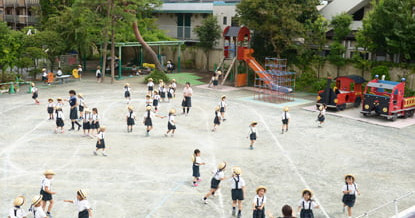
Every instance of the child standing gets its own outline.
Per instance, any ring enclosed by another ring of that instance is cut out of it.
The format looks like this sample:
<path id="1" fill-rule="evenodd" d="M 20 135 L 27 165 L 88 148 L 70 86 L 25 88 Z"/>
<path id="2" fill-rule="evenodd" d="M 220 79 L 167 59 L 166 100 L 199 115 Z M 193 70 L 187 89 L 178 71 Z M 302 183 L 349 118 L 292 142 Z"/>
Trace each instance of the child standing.
<path id="1" fill-rule="evenodd" d="M 193 186 L 196 187 L 198 186 L 198 183 L 196 183 L 201 181 L 200 176 L 200 171 L 199 167 L 202 165 L 205 165 L 204 161 L 203 163 L 200 156 L 201 154 L 201 153 L 199 149 L 195 149 L 193 154 L 192 157 L 193 166 L 192 164 L 193 178 Z"/>
<path id="2" fill-rule="evenodd" d="M 155 90 L 154 92 L 153 99 L 153 106 L 155 110 L 156 114 L 158 110 L 158 106 L 160 101 L 160 96 L 158 92 L 158 91 Z"/>
<path id="3" fill-rule="evenodd" d="M 159 93 L 162 101 L 164 102 L 166 97 L 166 93 L 165 86 L 163 80 L 160 80 L 159 89 Z"/>
<path id="4" fill-rule="evenodd" d="M 91 110 L 89 108 L 85 108 L 85 115 L 83 121 L 83 126 L 84 136 L 90 136 L 91 122 L 92 118 L 91 114 Z"/>
<path id="5" fill-rule="evenodd" d="M 92 110 L 91 123 L 91 135 L 93 135 L 95 130 L 96 131 L 97 131 L 98 134 L 98 130 L 100 127 L 99 120 L 100 122 L 100 117 L 99 117 L 97 108 L 93 108 Z"/>
<path id="6" fill-rule="evenodd" d="M 322 105 L 320 105 L 319 109 L 319 113 L 317 118 L 317 122 L 319 122 L 318 128 L 319 126 L 321 129 L 323 122 L 324 124 L 325 119 L 326 109 L 326 105 L 324 104 Z"/>
<path id="7" fill-rule="evenodd" d="M 226 121 L 225 116 L 225 112 L 227 105 L 225 99 L 226 101 L 226 97 L 224 94 L 221 98 L 221 102 L 219 103 L 221 116 L 223 121 Z"/>
<path id="8" fill-rule="evenodd" d="M 231 189 L 232 201 L 232 216 L 236 216 L 236 206 L 238 206 L 238 212 L 237 217 L 239 218 L 241 217 L 242 207 L 242 201 L 244 200 L 245 192 L 245 183 L 244 179 L 240 177 L 241 173 L 241 168 L 237 167 L 235 167 L 231 170 L 233 171 L 231 182 L 231 186 L 232 190 Z"/>
<path id="9" fill-rule="evenodd" d="M 154 79 L 150 78 L 149 77 L 147 85 L 148 89 L 148 90 L 147 94 L 151 96 L 153 94 L 154 86 L 153 80 Z"/>
<path id="10" fill-rule="evenodd" d="M 53 120 L 54 119 L 53 112 L 54 112 L 54 108 L 53 99 L 49 98 L 48 101 L 47 111 L 49 115 L 49 120 Z"/>
<path id="11" fill-rule="evenodd" d="M 43 195 L 37 195 L 36 196 L 32 198 L 32 203 L 30 208 L 29 211 L 33 213 L 33 218 L 47 218 L 47 216 L 41 206 L 42 202 Z M 50 214 L 48 214 L 48 217 L 51 218 Z"/>
<path id="12" fill-rule="evenodd" d="M 49 205 L 47 211 L 47 215 L 48 217 L 52 217 L 51 215 L 51 211 L 53 207 L 54 203 L 53 198 L 52 200 L 52 195 L 56 194 L 56 192 L 51 191 L 51 183 L 55 174 L 56 173 L 51 170 L 46 170 L 44 173 L 45 178 L 43 178 L 41 182 L 41 186 L 40 195 L 42 196 L 41 200 L 42 206 L 44 212 L 48 201 L 49 203 Z"/>
<path id="13" fill-rule="evenodd" d="M 172 84 L 171 85 L 174 91 L 173 98 L 175 98 L 175 94 L 177 87 L 176 79 L 172 79 Z"/>
<path id="14" fill-rule="evenodd" d="M 174 88 L 173 90 L 172 85 L 169 85 L 169 87 L 167 93 L 168 102 L 170 103 L 170 102 L 174 95 Z"/>
<path id="15" fill-rule="evenodd" d="M 153 102 L 151 98 L 151 95 L 146 95 L 146 100 L 145 98 L 146 102 L 146 107 L 149 106 L 151 106 Z"/>
<path id="16" fill-rule="evenodd" d="M 64 128 L 63 130 L 64 124 L 64 115 L 61 107 L 56 107 L 56 126 L 55 133 L 58 133 L 58 129 L 60 128 L 60 133 L 64 133 Z"/>
<path id="17" fill-rule="evenodd" d="M 290 118 L 290 114 L 288 113 L 289 109 L 288 107 L 284 107 L 282 115 L 281 114 L 282 120 L 282 130 L 281 134 L 284 134 L 284 126 L 285 128 L 286 133 L 288 130 L 288 126 Z"/>
<path id="18" fill-rule="evenodd" d="M 38 89 L 35 85 L 35 83 L 31 83 L 31 88 L 32 86 L 31 90 L 32 94 L 32 98 L 35 102 L 35 104 L 39 104 L 40 103 L 38 99 Z"/>
<path id="19" fill-rule="evenodd" d="M 84 109 L 86 106 L 84 98 L 82 93 L 80 93 L 77 95 L 79 102 L 79 106 L 80 120 L 82 120 L 84 115 Z"/>
<path id="20" fill-rule="evenodd" d="M 250 149 L 253 150 L 254 148 L 254 144 L 256 141 L 258 135 L 257 132 L 256 127 L 258 123 L 255 121 L 251 122 L 251 123 L 249 127 L 249 138 L 251 142 L 250 145 Z"/>
<path id="21" fill-rule="evenodd" d="M 186 116 L 188 115 L 191 107 L 192 107 L 191 98 L 193 94 L 192 87 L 191 89 L 190 82 L 186 82 L 185 89 L 184 87 L 183 94 L 184 98 L 182 104 L 183 110 L 183 114 L 186 114 Z"/>
<path id="22" fill-rule="evenodd" d="M 101 83 L 102 81 L 102 77 L 101 68 L 102 67 L 98 66 L 97 67 L 96 73 L 97 83 Z"/>
<path id="23" fill-rule="evenodd" d="M 99 154 L 97 152 L 100 150 L 102 150 L 102 154 L 103 156 L 107 156 L 107 154 L 105 152 L 105 147 L 104 132 L 106 131 L 106 127 L 105 126 L 101 126 L 98 130 L 97 141 L 96 145 L 96 149 L 93 153 L 95 156 Z"/>
<path id="24" fill-rule="evenodd" d="M 150 132 L 152 129 L 153 128 L 152 119 L 154 116 L 162 118 L 158 115 L 154 115 L 154 113 L 150 110 L 152 109 L 151 106 L 147 106 L 146 109 L 146 111 L 144 115 L 144 118 L 143 122 L 146 127 L 146 135 L 147 137 L 150 136 Z"/>
<path id="25" fill-rule="evenodd" d="M 133 127 L 135 124 L 136 116 L 134 112 L 132 111 L 134 110 L 133 106 L 128 106 L 128 113 L 126 117 L 127 125 L 127 132 L 132 132 Z"/>
<path id="26" fill-rule="evenodd" d="M 127 104 L 129 104 L 131 100 L 131 92 L 130 94 L 131 89 L 129 83 L 126 83 L 124 87 L 124 95 L 127 102 Z"/>
<path id="27" fill-rule="evenodd" d="M 24 209 L 21 208 L 25 202 L 25 198 L 23 196 L 19 196 L 14 200 L 13 205 L 13 209 L 12 207 L 9 211 L 8 218 L 26 218 L 27 216 L 27 214 Z"/>
<path id="28" fill-rule="evenodd" d="M 171 109 L 169 112 L 168 117 L 168 129 L 165 135 L 165 137 L 168 137 L 168 135 L 171 131 L 172 132 L 171 137 L 173 137 L 176 129 L 176 123 L 175 121 L 176 111 L 175 109 Z"/>
<path id="29" fill-rule="evenodd" d="M 77 193 L 76 200 L 64 200 L 64 202 L 72 203 L 76 205 L 78 209 L 78 218 L 87 218 L 92 217 L 92 210 L 89 203 L 87 199 L 87 194 L 85 190 L 81 189 L 77 191 Z"/>
<path id="30" fill-rule="evenodd" d="M 81 65 L 78 65 L 78 69 L 77 69 L 80 81 L 81 81 L 82 77 L 83 70 Z"/>
<path id="31" fill-rule="evenodd" d="M 300 218 L 314 218 L 313 212 L 312 209 L 315 208 L 319 208 L 319 206 L 315 201 L 311 199 L 312 197 L 312 193 L 310 190 L 306 189 L 304 191 L 303 189 L 302 195 L 303 199 L 300 200 L 298 207 L 298 214 L 300 214 Z"/>
<path id="32" fill-rule="evenodd" d="M 68 130 L 70 131 L 74 130 L 74 125 L 77 124 L 78 126 L 78 131 L 80 130 L 81 126 L 78 122 L 77 120 L 78 118 L 78 111 L 77 106 L 79 105 L 79 101 L 78 103 L 77 99 L 75 90 L 71 90 L 69 91 L 70 99 L 69 97 L 70 111 L 70 118 L 72 125 L 71 129 Z"/>
<path id="33" fill-rule="evenodd" d="M 210 195 L 214 195 L 217 190 L 219 189 L 219 185 L 222 180 L 225 180 L 225 176 L 224 172 L 227 164 L 225 163 L 227 162 L 223 162 L 219 164 L 218 164 L 216 172 L 211 180 L 211 188 L 209 192 L 204 196 L 203 200 L 204 204 L 208 204 L 207 200 Z"/>
<path id="34" fill-rule="evenodd" d="M 57 97 L 57 103 L 55 105 L 55 110 L 58 106 L 59 107 L 63 108 L 64 104 L 63 99 L 59 97 L 58 99 Z"/>
<path id="35" fill-rule="evenodd" d="M 265 194 L 267 190 L 266 187 L 262 186 L 259 186 L 256 190 L 257 195 L 254 197 L 253 204 L 253 218 L 265 218 L 265 209 L 264 207 L 266 203 L 266 198 Z"/>
<path id="36" fill-rule="evenodd" d="M 359 191 L 356 183 L 355 182 L 355 177 L 352 175 L 349 174 L 345 176 L 345 184 L 342 189 L 343 194 L 344 194 L 342 199 L 343 205 L 343 212 L 345 212 L 346 207 L 347 209 L 348 217 L 351 218 L 352 214 L 352 207 L 354 206 L 356 199 L 356 195 L 360 195 L 360 191 Z"/>
<path id="37" fill-rule="evenodd" d="M 212 131 L 213 132 L 217 131 L 216 130 L 216 127 L 220 125 L 221 117 L 219 115 L 220 108 L 218 105 L 215 109 L 215 113 L 214 124 Z"/>

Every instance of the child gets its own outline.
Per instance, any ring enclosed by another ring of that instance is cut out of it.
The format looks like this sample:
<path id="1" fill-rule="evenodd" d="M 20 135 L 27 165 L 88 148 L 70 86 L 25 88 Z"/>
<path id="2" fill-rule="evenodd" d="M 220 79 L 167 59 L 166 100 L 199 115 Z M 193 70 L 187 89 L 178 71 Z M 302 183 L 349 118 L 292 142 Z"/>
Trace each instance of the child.
<path id="1" fill-rule="evenodd" d="M 77 120 L 78 118 L 78 111 L 77 106 L 79 105 L 79 101 L 78 103 L 77 99 L 75 90 L 71 90 L 69 91 L 70 99 L 69 97 L 70 111 L 70 118 L 72 126 L 69 130 L 70 131 L 74 130 L 74 124 L 77 124 L 78 126 L 78 131 L 80 130 L 81 126 L 78 122 Z"/>
<path id="2" fill-rule="evenodd" d="M 152 129 L 153 128 L 152 119 L 154 116 L 162 118 L 158 115 L 154 115 L 154 113 L 150 110 L 152 109 L 151 106 L 147 106 L 146 109 L 146 111 L 144 115 L 144 118 L 143 122 L 146 127 L 146 135 L 147 137 L 150 136 L 150 132 Z"/>
<path id="3" fill-rule="evenodd" d="M 348 217 L 351 218 L 352 214 L 352 207 L 354 206 L 356 199 L 356 194 L 360 195 L 360 191 L 359 191 L 356 183 L 355 182 L 355 177 L 352 175 L 349 174 L 345 176 L 345 184 L 342 189 L 343 194 L 344 194 L 342 199 L 343 205 L 343 211 L 344 213 L 347 206 Z"/>
<path id="4" fill-rule="evenodd" d="M 153 80 L 154 79 L 150 78 L 149 77 L 147 85 L 148 89 L 148 90 L 147 94 L 150 95 L 154 94 L 153 93 L 154 85 Z"/>
<path id="5" fill-rule="evenodd" d="M 132 132 L 133 127 L 135 124 L 136 116 L 134 112 L 133 111 L 133 106 L 128 106 L 128 113 L 126 117 L 127 125 L 127 132 Z"/>
<path id="6" fill-rule="evenodd" d="M 169 87 L 167 91 L 168 102 L 170 103 L 170 102 L 174 95 L 174 88 L 173 90 L 172 85 L 169 85 Z"/>
<path id="7" fill-rule="evenodd" d="M 135 74 L 133 75 L 139 76 L 138 70 L 136 65 L 133 65 L 132 68 L 132 74 Z"/>
<path id="8" fill-rule="evenodd" d="M 160 88 L 159 86 L 159 91 L 162 102 L 165 102 L 166 95 L 167 89 L 165 87 L 164 82 L 163 84 Z"/>
<path id="9" fill-rule="evenodd" d="M 126 83 L 124 87 L 124 95 L 127 102 L 127 104 L 129 104 L 131 100 L 131 92 L 130 94 L 131 89 L 129 83 Z"/>
<path id="10" fill-rule="evenodd" d="M 311 199 L 312 197 L 312 193 L 310 190 L 306 189 L 304 191 L 303 189 L 302 195 L 303 199 L 300 200 L 298 208 L 298 213 L 300 214 L 300 218 L 314 218 L 313 212 L 312 209 L 315 208 L 319 208 L 319 206 L 315 201 Z"/>
<path id="11" fill-rule="evenodd" d="M 36 195 L 36 196 L 32 198 L 32 202 L 31 206 L 29 210 L 30 211 L 33 213 L 33 218 L 47 218 L 47 216 L 41 206 L 41 204 L 43 196 L 41 195 Z M 50 214 L 48 214 L 48 217 L 51 218 Z"/>
<path id="12" fill-rule="evenodd" d="M 59 107 L 63 108 L 64 104 L 63 99 L 59 97 L 58 99 L 57 97 L 57 103 L 55 105 L 55 110 L 58 106 Z"/>
<path id="13" fill-rule="evenodd" d="M 153 102 L 151 99 L 151 95 L 146 95 L 146 107 L 149 106 L 150 106 L 154 103 Z"/>
<path id="14" fill-rule="evenodd" d="M 47 210 L 47 214 L 50 218 L 51 216 L 51 211 L 53 207 L 54 202 L 52 198 L 52 195 L 56 194 L 56 192 L 51 191 L 51 184 L 53 177 L 55 174 L 56 173 L 51 170 L 46 170 L 44 173 L 45 178 L 42 179 L 41 186 L 40 195 L 42 196 L 41 200 L 42 206 L 44 212 L 48 201 L 49 203 L 49 205 Z"/>
<path id="15" fill-rule="evenodd" d="M 210 195 L 214 195 L 217 190 L 219 189 L 219 185 L 222 180 L 225 180 L 225 176 L 224 171 L 226 167 L 226 162 L 221 162 L 223 163 L 218 164 L 217 170 L 212 179 L 211 180 L 211 188 L 209 192 L 204 196 L 203 200 L 204 204 L 208 204 L 207 199 Z"/>
<path id="16" fill-rule="evenodd" d="M 186 82 L 185 89 L 184 87 L 183 94 L 184 98 L 182 102 L 183 112 L 183 114 L 186 114 L 186 116 L 188 115 L 191 107 L 192 107 L 191 98 L 193 94 L 192 87 L 191 89 L 190 82 Z M 187 107 L 187 111 L 186 109 Z"/>
<path id="17" fill-rule="evenodd" d="M 64 133 L 64 128 L 63 130 L 64 124 L 64 117 L 63 112 L 61 107 L 56 107 L 56 126 L 55 133 L 58 133 L 58 129 L 60 128 L 60 133 Z"/>
<path id="18" fill-rule="evenodd" d="M 85 115 L 83 121 L 83 126 L 84 136 L 90 136 L 91 122 L 92 118 L 91 111 L 89 108 L 85 108 Z"/>
<path id="19" fill-rule="evenodd" d="M 319 109 L 319 113 L 317 118 L 317 122 L 319 122 L 318 128 L 319 126 L 321 129 L 323 122 L 324 124 L 325 119 L 326 109 L 326 105 L 324 104 L 320 106 Z"/>
<path id="20" fill-rule="evenodd" d="M 215 113 L 214 124 L 212 131 L 213 132 L 214 132 L 216 131 L 216 127 L 220 125 L 221 118 L 218 113 L 219 113 L 220 109 L 220 108 L 218 105 L 215 109 Z"/>
<path id="21" fill-rule="evenodd" d="M 155 110 L 156 114 L 158 110 L 158 107 L 160 99 L 160 94 L 159 96 L 158 91 L 155 90 L 154 92 L 153 99 L 153 106 Z"/>
<path id="22" fill-rule="evenodd" d="M 97 66 L 96 74 L 97 82 L 97 83 L 101 83 L 102 81 L 102 74 L 100 69 L 102 68 L 99 66 Z"/>
<path id="23" fill-rule="evenodd" d="M 78 73 L 80 81 L 81 81 L 82 77 L 83 70 L 81 65 L 78 65 L 78 70 L 77 68 L 78 72 Z"/>
<path id="24" fill-rule="evenodd" d="M 232 191 L 231 189 L 232 201 L 232 216 L 236 216 L 236 206 L 238 206 L 238 212 L 237 217 L 239 218 L 241 217 L 242 205 L 242 201 L 244 200 L 245 190 L 245 183 L 244 179 L 240 177 L 241 173 L 241 168 L 237 167 L 232 168 L 233 173 L 231 181 L 231 185 Z"/>
<path id="25" fill-rule="evenodd" d="M 86 198 L 87 198 L 87 194 L 85 190 L 81 189 L 77 191 L 77 193 L 76 200 L 64 200 L 64 202 L 72 203 L 76 205 L 78 209 L 78 218 L 87 218 L 92 217 L 92 210 L 88 201 Z"/>
<path id="26" fill-rule="evenodd" d="M 266 187 L 262 186 L 259 186 L 256 190 L 257 195 L 254 197 L 253 204 L 253 218 L 265 218 L 265 209 L 264 207 L 266 203 L 266 198 L 265 194 L 267 190 Z"/>
<path id="27" fill-rule="evenodd" d="M 35 85 L 35 83 L 31 83 L 32 98 L 35 102 L 35 104 L 40 104 L 40 102 L 38 100 L 38 89 Z"/>
<path id="28" fill-rule="evenodd" d="M 201 154 L 201 153 L 199 149 L 195 149 L 193 154 L 192 157 L 193 166 L 192 164 L 193 178 L 193 186 L 196 187 L 198 186 L 198 183 L 196 183 L 201 181 L 200 176 L 200 171 L 199 166 L 204 165 L 205 165 L 204 161 L 203 163 L 200 156 Z"/>
<path id="29" fill-rule="evenodd" d="M 171 109 L 169 112 L 168 117 L 168 129 L 165 135 L 165 137 L 168 137 L 168 135 L 171 131 L 172 132 L 171 137 L 173 137 L 176 129 L 176 125 L 175 118 L 176 111 L 175 109 Z"/>
<path id="30" fill-rule="evenodd" d="M 101 126 L 98 130 L 97 141 L 96 146 L 96 150 L 92 153 L 96 156 L 98 155 L 97 152 L 102 149 L 102 154 L 103 156 L 107 156 L 107 154 L 105 152 L 105 147 L 104 132 L 106 131 L 106 127 L 105 126 Z"/>
<path id="31" fill-rule="evenodd" d="M 91 123 L 91 135 L 93 135 L 95 130 L 96 131 L 97 131 L 98 134 L 98 130 L 100 127 L 99 121 L 100 119 L 99 117 L 97 108 L 93 108 L 92 110 Z"/>
<path id="32" fill-rule="evenodd" d="M 258 135 L 257 132 L 256 127 L 258 123 L 255 121 L 251 122 L 251 123 L 249 127 L 250 131 L 249 129 L 249 138 L 251 142 L 250 145 L 250 149 L 252 150 L 254 149 L 253 146 L 256 140 Z"/>
<path id="33" fill-rule="evenodd" d="M 53 99 L 49 98 L 48 101 L 47 111 L 49 115 L 49 120 L 53 120 L 54 119 L 53 112 L 54 112 L 54 108 Z"/>
<path id="34" fill-rule="evenodd" d="M 225 101 L 226 100 L 226 96 L 224 94 L 221 98 L 221 102 L 219 103 L 221 116 L 223 121 L 226 121 L 225 116 L 225 110 L 227 105 Z"/>
<path id="35" fill-rule="evenodd" d="M 79 107 L 78 105 L 79 109 L 80 117 L 80 122 L 83 118 L 84 114 L 84 109 L 86 106 L 84 98 L 82 93 L 78 93 L 77 98 L 78 96 L 79 103 Z"/>
<path id="36" fill-rule="evenodd" d="M 21 208 L 25 202 L 25 198 L 23 196 L 19 196 L 14 200 L 13 205 L 14 205 L 13 208 L 10 209 L 9 212 L 8 218 L 26 218 L 27 216 L 27 214 L 24 209 Z"/>
<path id="37" fill-rule="evenodd" d="M 48 69 L 44 68 L 42 70 L 42 80 L 45 84 L 48 80 L 48 76 L 47 78 L 48 75 L 47 70 Z"/>
<path id="38" fill-rule="evenodd" d="M 176 79 L 172 79 L 172 84 L 171 85 L 174 91 L 173 97 L 175 98 L 175 94 L 177 87 Z"/>
<path id="39" fill-rule="evenodd" d="M 284 107 L 282 115 L 281 114 L 282 120 L 282 130 L 281 134 L 284 134 L 284 126 L 285 128 L 286 133 L 288 130 L 288 125 L 290 118 L 290 114 L 288 113 L 289 109 L 288 107 Z"/>

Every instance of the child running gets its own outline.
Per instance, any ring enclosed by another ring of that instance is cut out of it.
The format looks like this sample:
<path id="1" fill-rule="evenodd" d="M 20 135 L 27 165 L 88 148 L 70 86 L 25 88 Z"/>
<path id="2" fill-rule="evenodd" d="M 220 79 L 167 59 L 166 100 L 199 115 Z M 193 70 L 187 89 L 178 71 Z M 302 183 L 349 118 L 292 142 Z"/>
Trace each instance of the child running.
<path id="1" fill-rule="evenodd" d="M 284 134 L 284 126 L 285 128 L 285 132 L 289 131 L 288 130 L 288 126 L 290 119 L 290 114 L 288 113 L 289 109 L 288 107 L 284 107 L 281 117 L 282 117 L 282 129 L 281 134 Z"/>
<path id="2" fill-rule="evenodd" d="M 162 116 L 156 115 L 151 111 L 152 107 L 151 106 L 147 106 L 146 109 L 146 113 L 145 111 L 143 123 L 146 127 L 146 137 L 148 137 L 150 136 L 150 132 L 153 128 L 152 119 L 154 116 L 158 117 L 163 118 Z"/>
<path id="3" fill-rule="evenodd" d="M 265 194 L 267 190 L 266 187 L 262 186 L 259 186 L 256 190 L 257 195 L 254 197 L 253 204 L 253 218 L 265 218 L 265 210 L 266 198 Z"/>
<path id="4" fill-rule="evenodd" d="M 51 183 L 55 174 L 56 173 L 51 170 L 46 170 L 44 173 L 45 178 L 43 178 L 41 182 L 41 186 L 40 195 L 42 196 L 41 201 L 43 211 L 45 211 L 46 206 L 49 201 L 49 205 L 47 211 L 47 215 L 48 217 L 52 217 L 51 215 L 51 211 L 53 207 L 54 203 L 52 196 L 53 195 L 57 193 L 51 190 Z"/>
<path id="5" fill-rule="evenodd" d="M 207 200 L 210 195 L 213 195 L 213 197 L 215 193 L 219 188 L 219 186 L 221 181 L 226 179 L 225 176 L 224 172 L 227 164 L 225 163 L 227 162 L 221 162 L 223 163 L 219 163 L 217 167 L 217 171 L 216 172 L 211 180 L 211 188 L 209 192 L 204 196 L 203 200 L 204 204 L 207 204 L 208 202 Z"/>
<path id="6" fill-rule="evenodd" d="M 47 218 L 48 215 L 49 218 L 53 218 L 52 217 L 50 214 L 46 215 L 44 211 L 41 206 L 42 202 L 43 195 L 36 195 L 36 196 L 32 198 L 32 203 L 30 208 L 29 211 L 32 212 L 33 216 L 33 218 Z"/>
<path id="7" fill-rule="evenodd" d="M 159 94 L 162 102 L 164 102 L 166 97 L 166 94 L 165 85 L 163 81 L 164 80 L 160 80 L 159 87 Z"/>
<path id="8" fill-rule="evenodd" d="M 68 101 L 69 101 L 70 107 L 70 115 L 71 125 L 72 123 L 71 129 L 68 130 L 71 131 L 75 130 L 74 125 L 77 124 L 78 126 L 78 130 L 80 130 L 81 126 L 78 122 L 77 120 L 78 118 L 78 111 L 77 106 L 79 105 L 79 101 L 78 103 L 77 99 L 75 90 L 70 90 L 69 93 L 70 97 Z"/>
<path id="9" fill-rule="evenodd" d="M 148 90 L 147 94 L 151 96 L 153 94 L 154 86 L 153 80 L 152 78 L 148 78 L 148 82 L 147 84 Z"/>
<path id="10" fill-rule="evenodd" d="M 326 105 L 324 104 L 322 105 L 320 105 L 319 109 L 319 113 L 317 118 L 317 122 L 319 122 L 318 127 L 321 128 L 325 120 L 326 109 Z"/>
<path id="11" fill-rule="evenodd" d="M 154 92 L 153 99 L 153 106 L 155 110 L 156 114 L 158 112 L 158 108 L 160 101 L 160 96 L 158 92 L 158 91 L 155 90 Z"/>
<path id="12" fill-rule="evenodd" d="M 77 195 L 75 200 L 64 200 L 64 202 L 75 204 L 76 207 L 77 205 L 78 213 L 78 218 L 87 218 L 92 217 L 92 210 L 89 203 L 87 199 L 87 193 L 85 190 L 81 189 L 77 191 Z"/>
<path id="13" fill-rule="evenodd" d="M 102 150 L 102 154 L 103 156 L 107 156 L 107 154 L 105 152 L 105 147 L 104 132 L 106 131 L 106 127 L 105 126 L 101 126 L 98 130 L 97 138 L 96 149 L 93 153 L 96 157 L 98 154 L 97 152 L 100 150 Z"/>
<path id="14" fill-rule="evenodd" d="M 215 132 L 216 131 L 216 127 L 220 125 L 221 123 L 221 117 L 219 115 L 220 108 L 218 105 L 215 109 L 215 114 L 214 123 L 213 127 L 212 132 Z"/>
<path id="15" fill-rule="evenodd" d="M 342 189 L 343 194 L 344 194 L 342 199 L 343 205 L 343 212 L 344 214 L 346 207 L 347 209 L 347 213 L 349 218 L 353 217 L 352 216 L 352 207 L 354 206 L 356 199 L 356 195 L 360 195 L 360 192 L 356 183 L 355 182 L 355 177 L 352 175 L 349 174 L 345 176 L 345 184 Z"/>
<path id="16" fill-rule="evenodd" d="M 13 208 L 10 209 L 8 214 L 8 218 L 26 218 L 27 216 L 27 214 L 24 209 L 21 208 L 25 202 L 25 198 L 23 196 L 19 196 L 14 200 L 13 204 Z"/>
<path id="17" fill-rule="evenodd" d="M 226 121 L 225 114 L 226 109 L 227 105 L 225 99 L 226 101 L 226 97 L 224 94 L 221 98 L 221 102 L 219 103 L 221 116 L 223 121 Z"/>
<path id="18" fill-rule="evenodd" d="M 53 114 L 54 110 L 54 106 L 53 99 L 49 98 L 48 101 L 47 111 L 49 116 L 49 120 L 53 120 L 54 118 Z"/>
<path id="19" fill-rule="evenodd" d="M 300 200 L 298 207 L 298 213 L 300 216 L 300 218 L 314 218 L 313 212 L 312 209 L 315 208 L 319 208 L 319 206 L 315 201 L 311 199 L 312 197 L 312 193 L 310 190 L 306 189 L 304 191 L 303 189 L 302 195 L 303 199 Z"/>
<path id="20" fill-rule="evenodd" d="M 146 95 L 145 102 L 146 102 L 146 106 L 145 104 L 146 108 L 147 106 L 151 106 L 153 104 L 153 100 L 151 99 L 151 95 Z"/>
<path id="21" fill-rule="evenodd" d="M 239 218 L 242 216 L 242 206 L 243 208 L 242 201 L 244 200 L 245 192 L 245 183 L 244 179 L 240 176 L 241 174 L 241 168 L 237 167 L 233 167 L 232 172 L 233 170 L 233 172 L 231 180 L 231 188 L 232 206 L 232 216 L 236 216 Z M 238 212 L 236 215 L 236 207 L 238 207 Z"/>
<path id="22" fill-rule="evenodd" d="M 96 130 L 98 134 L 98 130 L 100 127 L 99 120 L 100 122 L 100 117 L 99 117 L 97 108 L 93 108 L 92 110 L 91 121 L 91 135 L 94 135 L 94 133 Z"/>
<path id="23" fill-rule="evenodd" d="M 250 141 L 250 149 L 253 150 L 254 148 L 254 144 L 256 141 L 258 134 L 256 128 L 256 127 L 258 123 L 255 121 L 251 122 L 251 123 L 249 127 L 249 136 L 247 138 L 249 137 Z"/>
<path id="24" fill-rule="evenodd" d="M 128 112 L 126 117 L 127 125 L 127 132 L 132 132 L 133 127 L 135 124 L 136 116 L 133 110 L 134 110 L 134 107 L 130 105 L 129 107 L 128 105 Z"/>
<path id="25" fill-rule="evenodd" d="M 91 124 L 92 117 L 91 112 L 92 111 L 88 108 L 85 108 L 85 115 L 83 119 L 83 126 L 84 136 L 90 136 Z"/>
<path id="26" fill-rule="evenodd" d="M 165 137 L 168 137 L 168 135 L 171 131 L 171 137 L 174 137 L 174 135 L 176 128 L 175 115 L 176 117 L 176 111 L 175 109 L 171 109 L 169 112 L 168 117 L 167 115 L 168 119 L 168 129 L 165 135 Z"/>
<path id="27" fill-rule="evenodd" d="M 35 85 L 35 83 L 31 83 L 31 86 L 32 98 L 35 102 L 35 104 L 40 104 L 39 100 L 38 99 L 38 89 Z"/>
<path id="28" fill-rule="evenodd" d="M 64 115 L 61 107 L 56 107 L 56 126 L 55 133 L 58 133 L 59 127 L 60 129 L 60 133 L 64 133 Z"/>
<path id="29" fill-rule="evenodd" d="M 201 181 L 200 176 L 200 170 L 199 168 L 201 165 L 205 165 L 204 161 L 203 163 L 200 156 L 201 155 L 201 151 L 199 149 L 195 149 L 193 154 L 192 157 L 193 166 L 192 164 L 193 180 L 193 186 L 196 187 L 198 186 L 198 183 L 196 183 Z"/>
<path id="30" fill-rule="evenodd" d="M 126 100 L 127 104 L 129 104 L 131 100 L 131 91 L 130 84 L 128 83 L 126 83 L 124 87 L 124 96 Z"/>

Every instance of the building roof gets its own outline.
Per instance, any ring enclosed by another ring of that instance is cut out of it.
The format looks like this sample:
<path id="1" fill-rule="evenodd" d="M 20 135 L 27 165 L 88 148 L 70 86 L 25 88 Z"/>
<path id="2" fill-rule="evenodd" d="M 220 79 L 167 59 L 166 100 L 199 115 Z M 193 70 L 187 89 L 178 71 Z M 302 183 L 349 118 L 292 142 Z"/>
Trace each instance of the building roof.
<path id="1" fill-rule="evenodd" d="M 228 30 L 225 35 L 227 37 L 237 37 L 239 33 L 239 30 L 242 28 L 235 26 L 231 26 Z"/>
<path id="2" fill-rule="evenodd" d="M 208 3 L 203 3 L 183 2 L 178 2 L 174 3 L 165 3 L 160 7 L 155 9 L 155 12 L 162 13 L 203 13 L 212 14 L 213 12 L 213 4 L 212 2 Z"/>
<path id="3" fill-rule="evenodd" d="M 370 0 L 334 0 L 321 9 L 320 12 L 326 19 L 330 20 L 335 16 L 345 12 L 349 14 L 353 14 L 360 9 L 370 3 Z"/>

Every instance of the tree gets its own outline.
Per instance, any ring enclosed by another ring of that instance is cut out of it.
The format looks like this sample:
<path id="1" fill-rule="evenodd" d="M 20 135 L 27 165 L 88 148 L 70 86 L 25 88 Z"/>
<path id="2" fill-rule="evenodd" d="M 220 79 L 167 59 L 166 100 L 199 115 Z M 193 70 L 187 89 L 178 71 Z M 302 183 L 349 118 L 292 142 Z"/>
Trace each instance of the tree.
<path id="1" fill-rule="evenodd" d="M 0 68 L 2 72 L 1 78 L 1 82 L 5 80 L 5 75 L 7 68 L 11 68 L 14 67 L 18 59 L 19 54 L 18 53 L 19 49 L 21 46 L 21 42 L 19 34 L 21 34 L 19 32 L 8 29 L 10 28 L 4 22 L 0 22 Z"/>
<path id="2" fill-rule="evenodd" d="M 50 70 L 53 71 L 56 59 L 66 51 L 66 44 L 64 40 L 62 39 L 61 35 L 54 31 L 48 30 L 44 31 L 38 31 L 35 35 L 34 33 L 33 38 L 34 46 L 38 48 L 42 48 L 43 52 L 45 52 L 47 58 L 50 62 L 51 63 Z"/>
<path id="3" fill-rule="evenodd" d="M 40 7 L 39 7 L 41 22 L 44 26 L 45 25 L 51 15 L 52 16 L 57 15 L 63 10 L 67 7 L 71 7 L 75 0 L 40 0 L 39 3 Z"/>
<path id="4" fill-rule="evenodd" d="M 195 28 L 194 31 L 198 36 L 200 41 L 197 45 L 203 49 L 207 58 L 207 65 L 204 70 L 209 70 L 209 51 L 217 44 L 217 40 L 220 39 L 221 35 L 221 27 L 218 25 L 216 16 L 210 16 L 203 20 L 202 25 Z"/>
<path id="5" fill-rule="evenodd" d="M 316 20 L 309 25 L 310 33 L 310 40 L 315 52 L 313 54 L 313 59 L 314 61 L 317 65 L 317 77 L 319 80 L 321 72 L 325 62 L 325 59 L 322 53 L 324 52 L 325 45 L 327 44 L 327 39 L 326 35 L 328 28 L 329 24 L 327 20 L 322 16 L 320 15 Z"/>

